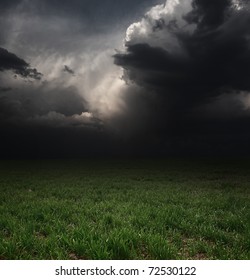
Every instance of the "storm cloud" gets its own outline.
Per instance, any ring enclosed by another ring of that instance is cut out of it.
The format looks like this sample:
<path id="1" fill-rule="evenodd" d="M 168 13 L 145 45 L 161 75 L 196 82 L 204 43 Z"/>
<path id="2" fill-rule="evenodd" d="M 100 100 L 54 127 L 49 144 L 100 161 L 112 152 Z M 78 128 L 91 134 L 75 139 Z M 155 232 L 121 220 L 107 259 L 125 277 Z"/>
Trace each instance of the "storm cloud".
<path id="1" fill-rule="evenodd" d="M 65 65 L 64 64 L 64 68 L 63 71 L 68 73 L 72 75 L 76 74 L 75 73 L 69 66 Z"/>
<path id="2" fill-rule="evenodd" d="M 120 1 L 115 0 L 95 1 L 84 0 L 62 1 L 21 0 L 17 1 L 0 1 L 0 21 L 2 28 L 0 32 L 0 125 L 3 136 L 0 143 L 4 148 L 4 157 L 19 155 L 53 156 L 58 157 L 65 155 L 75 157 L 94 154 L 107 155 L 193 155 L 250 154 L 250 133 L 247 128 L 250 121 L 250 14 L 248 1 L 232 0 L 154 0 Z"/>
<path id="3" fill-rule="evenodd" d="M 245 139 L 249 139 L 249 133 L 245 131 L 245 126 L 250 120 L 249 108 L 246 104 L 249 97 L 250 85 L 250 12 L 248 3 L 228 0 L 210 1 L 201 0 L 187 1 L 179 1 L 169 0 L 165 4 L 154 7 L 140 21 L 133 24 L 128 28 L 125 43 L 125 51 L 121 51 L 114 55 L 114 62 L 125 70 L 123 77 L 128 84 L 137 85 L 143 93 L 141 96 L 147 95 L 149 99 L 147 109 L 151 123 L 144 124 L 148 130 L 148 135 L 156 135 L 165 146 L 177 151 L 186 150 L 190 152 L 195 149 L 200 149 L 209 153 L 211 149 L 220 150 L 222 146 L 229 151 L 238 148 L 244 134 Z M 138 103 L 146 98 L 137 96 L 128 95 L 127 99 L 131 99 Z"/>
<path id="4" fill-rule="evenodd" d="M 42 74 L 38 72 L 36 68 L 30 68 L 29 64 L 19 57 L 3 48 L 0 48 L 0 71 L 12 70 L 15 74 L 17 74 L 25 78 L 31 78 L 35 79 L 40 80 L 42 76 Z"/>
<path id="5" fill-rule="evenodd" d="M 125 77 L 147 89 L 148 88 L 174 99 L 192 104 L 196 101 L 199 102 L 207 102 L 209 98 L 220 95 L 223 89 L 228 89 L 222 92 L 238 91 L 250 91 L 249 71 L 250 67 L 250 13 L 248 9 L 236 10 L 232 8 L 232 1 L 228 0 L 224 0 L 216 1 L 216 4 L 211 1 L 201 1 L 197 0 L 192 2 L 192 10 L 182 15 L 183 19 L 187 22 L 185 26 L 180 26 L 183 20 L 179 23 L 176 18 L 170 18 L 168 22 L 166 18 L 161 18 L 161 30 L 155 29 L 155 25 L 159 20 L 154 23 L 152 19 L 152 29 L 148 31 L 146 43 L 139 37 L 136 43 L 133 43 L 134 39 L 126 41 L 126 52 L 115 54 L 115 63 L 123 67 L 125 71 Z M 158 36 L 166 39 L 173 37 L 178 45 L 176 48 L 170 46 L 166 48 L 150 44 L 150 40 L 157 40 Z M 176 9 L 183 3 L 177 1 L 173 8 Z M 175 23 L 171 29 L 169 27 L 174 21 Z"/>

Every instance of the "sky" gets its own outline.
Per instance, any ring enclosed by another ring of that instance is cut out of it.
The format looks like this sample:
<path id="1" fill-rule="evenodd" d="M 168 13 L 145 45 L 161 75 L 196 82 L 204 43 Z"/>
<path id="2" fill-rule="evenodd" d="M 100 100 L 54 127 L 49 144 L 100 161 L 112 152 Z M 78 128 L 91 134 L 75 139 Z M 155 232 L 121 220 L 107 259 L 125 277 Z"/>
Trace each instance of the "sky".
<path id="1" fill-rule="evenodd" d="M 250 155 L 250 3 L 246 0 L 102 0 L 1 0 L 0 5 L 0 143 L 1 147 L 0 158 L 37 158 L 119 156 L 194 156 L 198 155 L 215 156 L 237 156 Z"/>

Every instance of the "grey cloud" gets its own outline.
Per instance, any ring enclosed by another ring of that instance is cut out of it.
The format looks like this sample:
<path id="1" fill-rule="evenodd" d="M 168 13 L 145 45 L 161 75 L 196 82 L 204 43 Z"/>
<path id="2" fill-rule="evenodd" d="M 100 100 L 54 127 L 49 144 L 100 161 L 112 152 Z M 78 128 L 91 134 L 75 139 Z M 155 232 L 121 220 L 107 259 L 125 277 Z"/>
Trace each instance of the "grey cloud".
<path id="1" fill-rule="evenodd" d="M 71 116 L 77 114 L 81 114 L 87 111 L 87 104 L 85 100 L 81 97 L 73 87 L 65 88 L 59 88 L 59 87 L 51 89 L 45 84 L 45 85 L 37 88 L 32 86 L 21 89 L 13 89 L 11 96 L 3 91 L 0 97 L 0 103 L 1 111 L 0 109 L 1 121 L 2 123 L 12 121 L 18 123 L 22 123 L 33 118 L 35 116 L 40 116 L 45 115 L 52 111 L 56 112 L 65 116 L 66 117 Z"/>
<path id="2" fill-rule="evenodd" d="M 33 59 L 45 69 L 48 64 L 56 66 L 53 73 L 47 72 L 50 77 L 50 82 L 39 85 L 20 85 L 18 78 L 12 85 L 5 81 L 0 92 L 0 108 L 1 146 L 8 147 L 0 152 L 7 157 L 9 152 L 12 156 L 84 156 L 94 154 L 110 154 L 114 153 L 135 154 L 156 154 L 160 155 L 193 153 L 202 151 L 211 155 L 213 151 L 218 155 L 225 152 L 250 152 L 249 146 L 250 134 L 248 130 L 250 119 L 249 108 L 238 98 L 243 90 L 247 100 L 250 85 L 249 78 L 250 61 L 249 50 L 249 10 L 245 9 L 234 11 L 229 0 L 193 0 L 192 11 L 178 8 L 178 16 L 173 15 L 151 18 L 149 13 L 142 18 L 149 26 L 145 33 L 135 32 L 132 40 L 127 42 L 125 51 L 118 53 L 114 56 L 115 63 L 124 69 L 124 79 L 128 82 L 123 97 L 124 110 L 102 121 L 88 114 L 91 107 L 79 94 L 77 88 L 57 85 L 65 78 L 65 85 L 71 84 L 71 80 L 79 84 L 81 77 L 83 84 L 88 82 L 88 75 L 92 75 L 89 84 L 102 87 L 102 73 L 106 71 L 105 64 L 96 59 L 98 72 L 92 71 L 92 64 L 84 65 L 85 59 L 76 62 L 75 58 L 98 54 L 103 50 L 117 47 L 116 43 L 130 23 L 138 21 L 147 7 L 164 2 L 155 0 L 122 1 L 112 0 L 88 0 L 58 1 L 26 0 L 24 1 L 1 1 L 1 25 L 0 38 L 2 45 L 20 55 L 24 60 L 8 52 L 3 55 L 8 57 L 1 71 L 10 70 L 24 77 L 29 77 L 38 75 L 25 60 Z M 84 73 L 79 79 L 71 79 L 69 74 L 59 78 L 63 71 L 70 74 Z M 181 1 L 185 7 L 189 1 Z M 78 66 L 83 62 L 84 67 Z"/>
<path id="3" fill-rule="evenodd" d="M 64 68 L 63 71 L 68 73 L 72 75 L 76 74 L 75 73 L 69 66 L 65 65 L 64 64 Z"/>
<path id="4" fill-rule="evenodd" d="M 78 55 L 84 52 L 91 52 L 95 50 L 99 51 L 105 49 L 116 47 L 116 43 L 122 40 L 122 34 L 129 23 L 142 15 L 145 10 L 152 5 L 160 2 L 163 0 L 148 0 L 126 1 L 105 0 L 103 1 L 76 0 L 70 1 L 65 0 L 61 1 L 37 0 L 21 0 L 19 1 L 1 1 L 2 9 L 0 9 L 0 22 L 1 26 L 0 35 L 0 44 L 7 48 L 11 47 L 14 52 L 19 54 L 25 58 L 27 57 L 32 59 L 37 57 L 55 53 L 65 56 L 70 54 L 74 54 Z"/>
<path id="5" fill-rule="evenodd" d="M 115 22 L 129 16 L 134 16 L 151 6 L 162 2 L 159 0 L 140 0 L 128 1 L 106 0 L 101 1 L 97 0 L 75 0 L 71 1 L 63 0 L 64 1 L 57 0 L 51 1 L 47 0 L 43 1 L 39 0 L 32 1 L 28 1 L 28 5 L 29 5 L 40 13 L 49 14 L 49 13 L 58 15 L 75 16 L 73 17 L 80 16 L 83 20 L 86 19 L 90 22 L 95 25 L 97 23 L 102 24 L 106 24 L 111 22 Z M 90 29 L 93 26 L 89 26 Z M 101 28 L 101 26 L 98 27 Z"/>
<path id="6" fill-rule="evenodd" d="M 35 79 L 40 80 L 42 76 L 42 74 L 38 72 L 36 68 L 30 68 L 29 64 L 25 61 L 14 54 L 10 52 L 5 49 L 0 47 L 0 71 L 12 70 L 15 73 L 25 78 L 31 78 Z"/>
<path id="7" fill-rule="evenodd" d="M 230 0 L 218 0 L 215 5 L 214 1 L 204 0 L 194 0 L 192 4 L 193 8 L 191 12 L 184 16 L 188 23 L 194 23 L 198 24 L 198 29 L 205 29 L 214 28 L 220 25 L 224 22 L 226 15 L 227 10 L 232 6 L 232 1 Z"/>
<path id="8" fill-rule="evenodd" d="M 242 138 L 249 139 L 249 133 L 246 128 L 250 121 L 249 109 L 246 110 L 244 105 L 237 97 L 244 91 L 250 93 L 250 28 L 250 13 L 247 7 L 237 10 L 233 9 L 232 1 L 226 0 L 193 0 L 192 5 L 192 11 L 183 13 L 183 18 L 186 22 L 185 28 L 175 21 L 173 25 L 164 18 L 149 22 L 153 28 L 143 37 L 138 33 L 133 34 L 133 40 L 127 42 L 126 51 L 114 54 L 114 63 L 124 68 L 124 78 L 127 82 L 138 85 L 144 94 L 129 94 L 123 98 L 129 102 L 144 103 L 146 92 L 148 101 L 144 108 L 134 112 L 139 116 L 143 110 L 147 110 L 149 120 L 145 125 L 146 135 L 160 141 L 162 148 L 179 153 L 199 151 L 212 153 L 213 148 L 218 155 L 220 148 L 222 152 L 234 153 L 230 149 L 249 151 Z M 178 42 L 179 48 L 167 50 L 166 45 L 172 41 L 167 38 L 173 38 Z M 158 47 L 152 43 L 159 35 Z M 227 104 L 226 111 L 222 104 Z M 164 44 L 160 45 L 160 38 Z M 215 101 L 219 98 L 220 102 Z"/>
<path id="9" fill-rule="evenodd" d="M 210 5 L 203 7 L 202 12 L 199 9 L 194 11 L 203 19 L 196 29 L 193 33 L 186 33 L 181 30 L 176 30 L 174 34 L 178 41 L 182 49 L 182 53 L 171 53 L 164 49 L 159 47 L 153 47 L 148 44 L 128 44 L 127 48 L 127 52 L 114 55 L 116 65 L 123 66 L 127 78 L 137 83 L 143 87 L 155 90 L 179 102 L 181 100 L 192 103 L 196 101 L 203 102 L 207 102 L 207 99 L 221 94 L 221 90 L 224 88 L 235 90 L 250 90 L 249 70 L 250 68 L 250 29 L 247 27 L 250 23 L 250 15 L 248 11 L 241 11 L 233 13 L 230 17 L 226 17 L 222 23 L 222 15 L 228 7 L 230 1 L 221 0 L 213 3 L 212 7 L 219 7 L 221 11 L 216 17 L 213 12 L 213 8 L 210 12 Z M 201 4 L 214 1 L 194 1 Z M 203 31 L 204 27 L 211 28 L 210 32 Z M 209 17 L 210 13 L 213 14 L 212 18 Z M 169 32 L 168 28 L 164 29 Z"/>
<path id="10" fill-rule="evenodd" d="M 0 9 L 1 13 L 5 12 L 14 7 L 15 7 L 23 1 L 24 0 L 1 0 L 0 5 Z"/>
<path id="11" fill-rule="evenodd" d="M 10 87 L 0 87 L 0 91 L 3 92 L 7 92 L 12 90 L 12 88 Z"/>
<path id="12" fill-rule="evenodd" d="M 75 0 L 71 1 L 63 0 L 56 0 L 52 1 L 48 0 L 30 0 L 26 1 L 22 0 L 17 1 L 1 1 L 2 12 L 12 9 L 13 10 L 18 7 L 18 12 L 32 15 L 36 14 L 44 18 L 55 16 L 61 18 L 76 19 L 81 21 L 86 27 L 85 31 L 94 32 L 104 32 L 105 30 L 108 32 L 107 28 L 119 22 L 124 24 L 124 20 L 130 19 L 139 16 L 149 7 L 163 1 L 159 0 L 146 0 L 128 1 L 106 0 L 101 1 L 97 0 Z"/>
<path id="13" fill-rule="evenodd" d="M 44 115 L 36 115 L 29 119 L 29 122 L 34 125 L 40 125 L 50 127 L 59 127 L 81 129 L 85 129 L 102 130 L 103 126 L 103 122 L 99 119 L 95 117 L 90 113 L 88 112 L 84 112 L 80 114 L 75 114 L 67 116 L 61 113 L 55 112 L 56 111 L 51 111 Z"/>

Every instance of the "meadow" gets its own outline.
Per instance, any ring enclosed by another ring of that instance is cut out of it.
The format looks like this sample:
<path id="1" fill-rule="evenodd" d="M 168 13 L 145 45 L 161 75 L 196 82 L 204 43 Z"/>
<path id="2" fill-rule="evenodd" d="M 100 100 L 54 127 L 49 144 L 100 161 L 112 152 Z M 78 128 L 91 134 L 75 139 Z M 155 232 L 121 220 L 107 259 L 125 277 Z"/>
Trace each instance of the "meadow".
<path id="1" fill-rule="evenodd" d="M 181 159 L 150 160 L 33 160 L 17 161 L 5 160 L 0 161 L 0 259 L 116 259 L 250 259 L 250 160 L 203 160 Z"/>

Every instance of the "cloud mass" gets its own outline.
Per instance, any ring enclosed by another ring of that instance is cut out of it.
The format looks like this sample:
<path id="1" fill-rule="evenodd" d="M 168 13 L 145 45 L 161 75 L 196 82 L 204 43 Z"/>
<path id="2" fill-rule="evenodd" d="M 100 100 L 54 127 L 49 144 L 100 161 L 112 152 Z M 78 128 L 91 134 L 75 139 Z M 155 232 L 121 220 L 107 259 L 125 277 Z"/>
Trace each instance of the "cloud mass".
<path id="1" fill-rule="evenodd" d="M 212 1 L 193 1 L 191 7 L 191 11 L 184 11 L 180 20 L 174 18 L 175 10 L 181 9 L 183 1 L 170 1 L 165 4 L 170 6 L 173 10 L 171 16 L 162 12 L 163 18 L 154 17 L 154 13 L 150 14 L 139 24 L 131 28 L 126 43 L 126 53 L 115 54 L 115 63 L 122 66 L 125 70 L 127 78 L 143 86 L 155 89 L 158 91 L 162 90 L 164 94 L 183 98 L 187 101 L 190 99 L 199 101 L 221 94 L 221 89 L 226 88 L 230 90 L 247 91 L 250 89 L 249 71 L 250 63 L 250 33 L 249 24 L 250 18 L 248 9 L 236 10 L 232 7 L 232 1 L 221 0 L 216 2 L 216 6 Z M 171 46 L 172 37 L 177 46 Z M 161 42 L 161 46 L 155 46 L 155 42 Z M 141 36 L 140 28 L 145 31 Z M 162 6 L 163 11 L 166 8 Z M 143 23 L 146 19 L 147 23 Z"/>
<path id="2" fill-rule="evenodd" d="M 7 147 L 3 156 L 22 154 L 45 154 L 49 156 L 83 156 L 87 154 L 162 155 L 241 155 L 250 153 L 248 145 L 250 134 L 247 129 L 250 119 L 250 9 L 249 2 L 244 0 L 161 0 L 119 1 L 110 0 L 100 1 L 27 1 L 1 1 L 0 62 L 0 125 L 4 134 L 1 145 Z M 16 145 L 14 139 L 20 139 L 22 145 Z M 31 146 L 32 152 L 28 151 Z"/>
<path id="3" fill-rule="evenodd" d="M 17 74 L 25 78 L 31 78 L 35 79 L 40 80 L 42 76 L 42 74 L 38 72 L 35 68 L 32 69 L 27 62 L 20 58 L 19 57 L 3 48 L 0 48 L 0 71 L 12 70 L 15 74 Z"/>
<path id="4" fill-rule="evenodd" d="M 245 101 L 239 97 L 244 93 L 248 98 L 250 89 L 250 19 L 249 4 L 245 2 L 238 2 L 227 0 L 212 1 L 198 0 L 191 1 L 169 0 L 164 4 L 154 7 L 138 22 L 133 24 L 128 28 L 125 40 L 125 50 L 114 55 L 114 62 L 124 69 L 124 79 L 129 83 L 137 84 L 145 92 L 152 96 L 151 101 L 156 103 L 157 113 L 152 107 L 148 109 L 153 124 L 149 131 L 159 136 L 166 145 L 177 146 L 172 149 L 192 149 L 200 146 L 202 150 L 219 149 L 220 144 L 216 146 L 216 142 L 227 143 L 228 148 L 238 145 L 238 141 L 242 142 L 242 135 L 237 134 L 240 126 L 244 132 L 243 126 L 249 121 L 249 111 L 245 106 Z M 227 114 L 222 113 L 227 105 Z M 246 132 L 245 139 L 250 138 Z M 230 102 L 233 98 L 235 102 Z"/>

